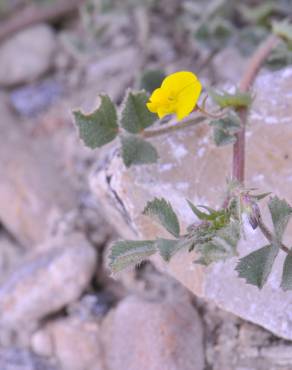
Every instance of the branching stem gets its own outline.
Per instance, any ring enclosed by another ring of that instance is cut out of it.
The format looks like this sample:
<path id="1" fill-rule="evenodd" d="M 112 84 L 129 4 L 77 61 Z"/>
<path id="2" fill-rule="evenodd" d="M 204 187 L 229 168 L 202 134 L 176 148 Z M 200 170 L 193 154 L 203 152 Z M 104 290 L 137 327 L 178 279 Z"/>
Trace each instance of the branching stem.
<path id="1" fill-rule="evenodd" d="M 193 117 L 178 124 L 177 122 L 173 123 L 166 124 L 156 129 L 148 130 L 143 131 L 141 134 L 144 138 L 150 138 L 170 133 L 176 131 L 184 129 L 188 127 L 194 126 L 206 120 L 206 116 L 199 116 L 197 117 Z"/>
<path id="2" fill-rule="evenodd" d="M 262 233 L 271 244 L 273 241 L 273 235 L 266 225 L 265 225 L 261 219 L 258 221 L 258 225 Z M 290 255 L 292 255 L 292 251 L 285 245 L 286 244 L 280 243 L 280 248 L 286 253 Z"/>

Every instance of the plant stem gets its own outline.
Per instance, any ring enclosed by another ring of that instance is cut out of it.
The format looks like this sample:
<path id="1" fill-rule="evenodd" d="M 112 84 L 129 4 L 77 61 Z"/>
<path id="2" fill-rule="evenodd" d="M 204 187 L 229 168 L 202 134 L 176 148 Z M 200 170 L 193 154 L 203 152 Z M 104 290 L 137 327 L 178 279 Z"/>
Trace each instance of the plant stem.
<path id="1" fill-rule="evenodd" d="M 244 93 L 248 92 L 256 77 L 262 65 L 270 53 L 277 44 L 278 43 L 278 39 L 275 35 L 271 35 L 262 43 L 256 51 L 251 58 L 249 62 L 245 73 L 240 82 L 239 87 L 239 91 Z M 241 121 L 241 129 L 236 135 L 237 140 L 233 147 L 233 163 L 232 178 L 243 184 L 245 177 L 245 135 L 247 116 L 248 113 L 246 108 L 242 108 L 238 111 Z"/>
<path id="2" fill-rule="evenodd" d="M 143 131 L 140 135 L 145 138 L 150 138 L 170 133 L 176 131 L 184 129 L 184 128 L 194 126 L 204 121 L 207 118 L 204 116 L 197 116 L 199 117 L 191 118 L 178 124 L 177 122 L 173 123 L 165 124 L 163 127 L 151 130 Z"/>
<path id="3" fill-rule="evenodd" d="M 258 222 L 259 227 L 262 233 L 270 243 L 273 243 L 274 240 L 273 235 L 266 225 L 265 225 L 261 219 Z M 286 253 L 290 255 L 292 255 L 292 250 L 289 249 L 285 244 L 281 243 L 280 244 L 280 249 L 284 251 Z"/>

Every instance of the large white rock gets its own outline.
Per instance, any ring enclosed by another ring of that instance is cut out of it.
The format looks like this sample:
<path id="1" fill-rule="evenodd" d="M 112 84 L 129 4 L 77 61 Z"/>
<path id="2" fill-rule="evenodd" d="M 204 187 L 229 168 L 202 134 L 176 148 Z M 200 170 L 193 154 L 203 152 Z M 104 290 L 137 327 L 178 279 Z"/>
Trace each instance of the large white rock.
<path id="1" fill-rule="evenodd" d="M 130 370 L 181 370 L 202 370 L 204 366 L 203 337 L 202 323 L 198 314 L 190 301 L 178 295 L 173 296 L 172 300 L 165 300 L 159 301 L 142 299 L 135 296 L 129 296 L 120 303 L 116 309 L 112 310 L 105 320 L 102 328 L 104 333 L 103 342 L 105 357 L 105 368 L 111 370 L 125 369 Z"/>
<path id="2" fill-rule="evenodd" d="M 37 254 L 33 254 L 9 275 L 5 281 L 0 285 L 0 309 L 1 313 L 0 324 L 1 329 L 14 329 L 18 331 L 23 330 L 29 323 L 31 326 L 47 316 L 60 310 L 70 303 L 78 299 L 89 283 L 95 271 L 97 258 L 95 250 L 82 234 L 76 233 L 65 237 L 49 239 L 42 247 L 42 252 Z"/>
<path id="3" fill-rule="evenodd" d="M 52 65 L 54 53 L 56 49 L 56 39 L 53 30 L 48 26 L 44 24 L 34 26 L 30 27 L 25 30 L 18 33 L 14 36 L 3 43 L 0 48 L 0 85 L 9 87 L 18 84 L 32 82 L 44 74 Z"/>
<path id="4" fill-rule="evenodd" d="M 127 170 L 123 165 L 119 157 L 115 155 L 91 176 L 91 186 L 93 191 L 104 205 L 109 220 L 116 226 L 124 238 L 152 238 L 163 235 L 163 231 L 149 219 L 141 214 L 146 202 L 156 196 L 167 198 L 177 211 L 184 227 L 195 220 L 184 199 L 188 198 L 198 204 L 218 206 L 222 203 L 223 195 L 226 185 L 226 178 L 230 176 L 231 160 L 231 147 L 216 148 L 212 142 L 210 131 L 205 124 L 196 127 L 158 138 L 153 141 L 158 148 L 161 157 L 158 165 L 137 167 Z M 278 72 L 265 72 L 258 77 L 254 87 L 255 100 L 252 107 L 247 130 L 247 186 L 257 187 L 261 191 L 270 191 L 292 202 L 292 168 L 291 164 L 292 120 L 291 92 L 292 88 L 292 67 Z M 279 288 L 281 269 L 284 256 L 281 252 L 267 284 L 261 291 L 238 278 L 234 269 L 237 259 L 233 258 L 224 263 L 217 263 L 207 268 L 193 265 L 194 255 L 182 251 L 167 265 L 156 255 L 154 259 L 159 267 L 175 277 L 194 293 L 214 302 L 220 307 L 266 328 L 278 335 L 292 340 L 292 292 L 284 292 Z M 247 240 L 241 242 L 239 248 L 241 256 L 266 244 L 262 234 L 247 228 Z M 267 218 L 267 211 L 265 207 L 263 214 Z M 287 234 L 292 236 L 292 228 Z"/>

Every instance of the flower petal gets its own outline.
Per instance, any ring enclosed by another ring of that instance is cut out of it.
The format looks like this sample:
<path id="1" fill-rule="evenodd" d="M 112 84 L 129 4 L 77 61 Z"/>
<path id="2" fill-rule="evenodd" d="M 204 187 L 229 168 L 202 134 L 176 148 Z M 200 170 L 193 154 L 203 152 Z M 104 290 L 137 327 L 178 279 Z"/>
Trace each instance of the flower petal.
<path id="1" fill-rule="evenodd" d="M 172 74 L 171 74 L 164 79 L 161 86 L 161 89 L 171 91 L 175 94 L 179 93 L 190 85 L 192 85 L 196 84 L 198 80 L 195 74 L 191 72 L 187 71 L 180 71 Z"/>
<path id="2" fill-rule="evenodd" d="M 178 120 L 180 120 L 184 118 L 189 115 L 196 105 L 199 97 L 201 93 L 202 88 L 201 84 L 199 80 L 196 80 L 195 84 L 192 84 L 186 87 L 178 96 L 178 98 L 176 106 L 176 115 Z"/>

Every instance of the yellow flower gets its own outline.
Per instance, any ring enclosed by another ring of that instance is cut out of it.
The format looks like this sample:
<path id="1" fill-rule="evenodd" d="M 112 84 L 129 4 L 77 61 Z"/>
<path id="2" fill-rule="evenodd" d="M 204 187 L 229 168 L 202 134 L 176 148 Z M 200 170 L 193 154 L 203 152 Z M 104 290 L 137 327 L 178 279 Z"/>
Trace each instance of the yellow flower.
<path id="1" fill-rule="evenodd" d="M 202 86 L 196 75 L 191 72 L 185 71 L 180 71 L 167 76 L 163 81 L 161 87 L 154 90 L 148 101 L 147 106 L 150 111 L 158 114 L 159 118 L 163 118 L 165 115 L 176 114 L 178 121 L 188 116 L 195 107 L 201 92 Z"/>

